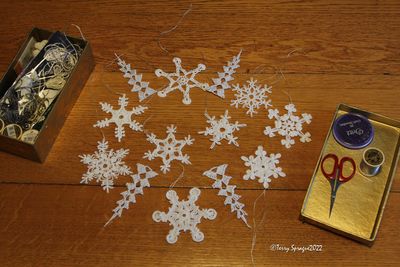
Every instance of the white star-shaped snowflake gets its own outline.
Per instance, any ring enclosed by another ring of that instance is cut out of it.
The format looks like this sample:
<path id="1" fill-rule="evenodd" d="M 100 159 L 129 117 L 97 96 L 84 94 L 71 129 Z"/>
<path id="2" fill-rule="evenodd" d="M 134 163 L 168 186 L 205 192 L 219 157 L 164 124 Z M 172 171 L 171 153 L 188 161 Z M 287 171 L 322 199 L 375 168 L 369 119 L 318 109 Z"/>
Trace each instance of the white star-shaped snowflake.
<path id="1" fill-rule="evenodd" d="M 235 84 L 233 89 L 236 93 L 235 95 L 235 99 L 231 101 L 231 105 L 238 108 L 240 104 L 243 108 L 248 108 L 246 114 L 250 114 L 251 118 L 257 112 L 256 110 L 263 106 L 267 109 L 272 104 L 270 99 L 267 100 L 268 96 L 267 93 L 272 93 L 271 87 L 269 87 L 266 85 L 262 86 L 257 84 L 257 80 L 253 80 L 252 77 L 248 82 L 247 80 L 248 85 L 243 85 L 241 88 L 238 83 L 236 86 Z"/>
<path id="2" fill-rule="evenodd" d="M 113 114 L 111 118 L 107 118 L 103 120 L 97 122 L 94 126 L 95 127 L 103 128 L 108 126 L 112 123 L 116 124 L 115 135 L 119 142 L 125 136 L 125 132 L 124 125 L 129 125 L 130 128 L 135 131 L 142 131 L 143 125 L 132 119 L 132 115 L 139 115 L 143 113 L 148 107 L 139 106 L 135 107 L 130 111 L 126 110 L 128 103 L 128 98 L 126 98 L 124 93 L 123 97 L 119 97 L 118 103 L 120 107 L 118 110 L 114 110 L 110 104 L 102 102 L 100 103 L 101 107 L 104 112 Z"/>
<path id="3" fill-rule="evenodd" d="M 155 70 L 156 77 L 166 77 L 169 81 L 169 85 L 157 93 L 161 97 L 165 97 L 169 93 L 177 89 L 183 93 L 183 104 L 190 104 L 191 100 L 189 94 L 191 89 L 195 87 L 202 88 L 200 89 L 207 90 L 210 86 L 206 83 L 201 83 L 194 78 L 200 72 L 206 69 L 206 66 L 202 64 L 198 64 L 197 68 L 193 69 L 194 70 L 187 71 L 181 67 L 181 59 L 176 57 L 172 59 L 176 67 L 175 73 L 167 73 L 160 69 Z"/>
<path id="4" fill-rule="evenodd" d="M 170 190 L 165 194 L 171 205 L 167 213 L 159 211 L 155 211 L 152 216 L 154 221 L 159 222 L 168 222 L 173 228 L 169 232 L 166 238 L 168 243 L 173 244 L 177 242 L 180 231 L 190 231 L 194 241 L 199 242 L 204 241 L 204 234 L 199 230 L 197 226 L 201 221 L 202 218 L 213 220 L 217 217 L 217 212 L 213 209 L 200 209 L 195 203 L 202 192 L 197 188 L 192 188 L 189 192 L 188 200 L 183 200 L 179 201 L 179 198 L 174 190 Z"/>
<path id="5" fill-rule="evenodd" d="M 223 139 L 227 140 L 229 144 L 233 143 L 234 145 L 239 146 L 237 142 L 238 137 L 234 137 L 233 133 L 241 128 L 246 126 L 246 124 L 239 124 L 237 120 L 234 124 L 229 123 L 229 119 L 231 118 L 228 114 L 228 110 L 226 110 L 224 115 L 220 115 L 221 120 L 216 120 L 215 116 L 210 117 L 206 112 L 205 116 L 209 119 L 207 121 L 212 127 L 206 127 L 206 130 L 198 132 L 199 134 L 203 134 L 207 137 L 209 135 L 213 137 L 209 140 L 213 142 L 211 145 L 210 149 L 214 148 L 216 144 L 220 145 Z"/>
<path id="6" fill-rule="evenodd" d="M 275 128 L 268 126 L 264 129 L 264 134 L 270 137 L 275 136 L 275 131 L 280 135 L 286 138 L 281 140 L 281 144 L 288 148 L 295 143 L 293 137 L 300 136 L 300 141 L 304 143 L 311 141 L 311 135 L 309 132 L 303 133 L 302 131 L 304 123 L 310 124 L 312 119 L 311 115 L 306 113 L 302 113 L 302 119 L 295 115 L 296 109 L 294 104 L 289 104 L 284 107 L 288 112 L 282 116 L 279 115 L 279 111 L 277 109 L 271 110 L 270 108 L 268 118 L 270 119 L 275 118 Z"/>
<path id="7" fill-rule="evenodd" d="M 263 183 L 264 188 L 267 189 L 271 181 L 270 177 L 272 176 L 275 178 L 281 177 L 285 177 L 287 175 L 283 172 L 281 167 L 277 167 L 277 164 L 279 164 L 279 159 L 282 155 L 280 153 L 267 155 L 262 146 L 258 146 L 258 148 L 255 153 L 256 156 L 251 155 L 248 157 L 242 156 L 241 159 L 245 162 L 245 166 L 250 167 L 246 172 L 246 173 L 243 177 L 244 180 L 250 180 L 248 179 L 255 180 L 257 177 L 259 183 Z"/>
<path id="8" fill-rule="evenodd" d="M 187 154 L 183 155 L 182 150 L 185 145 L 193 145 L 194 139 L 189 135 L 182 140 L 177 140 L 174 134 L 176 133 L 176 128 L 173 124 L 169 127 L 167 127 L 167 137 L 164 139 L 157 139 L 155 134 L 152 133 L 147 135 L 147 140 L 156 146 L 155 150 L 146 152 L 143 158 L 149 158 L 147 159 L 152 160 L 157 157 L 162 158 L 163 164 L 160 168 L 163 173 L 165 173 L 170 170 L 170 165 L 171 161 L 176 160 L 180 161 L 185 164 L 192 164 L 189 160 L 189 156 Z"/>
<path id="9" fill-rule="evenodd" d="M 87 154 L 82 155 L 78 156 L 81 158 L 81 162 L 88 165 L 88 170 L 82 177 L 81 183 L 87 184 L 91 181 L 95 179 L 103 188 L 108 193 L 110 188 L 111 190 L 114 184 L 114 180 L 118 178 L 119 175 L 128 175 L 132 173 L 129 167 L 125 165 L 123 158 L 129 153 L 129 149 L 120 149 L 115 151 L 112 149 L 108 149 L 108 143 L 103 138 L 102 142 L 98 142 L 98 151 L 95 151 L 94 154 L 87 155 Z"/>

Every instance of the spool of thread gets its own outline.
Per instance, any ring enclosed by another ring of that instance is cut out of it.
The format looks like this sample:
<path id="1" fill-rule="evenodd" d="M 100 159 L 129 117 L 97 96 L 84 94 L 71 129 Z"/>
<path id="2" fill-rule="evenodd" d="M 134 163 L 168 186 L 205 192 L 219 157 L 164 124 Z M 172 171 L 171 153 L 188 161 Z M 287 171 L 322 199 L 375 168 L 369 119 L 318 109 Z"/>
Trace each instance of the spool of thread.
<path id="1" fill-rule="evenodd" d="M 362 160 L 360 164 L 360 169 L 362 173 L 366 176 L 376 176 L 380 171 L 385 159 L 383 152 L 380 149 L 371 147 L 373 148 L 369 148 L 364 151 Z"/>

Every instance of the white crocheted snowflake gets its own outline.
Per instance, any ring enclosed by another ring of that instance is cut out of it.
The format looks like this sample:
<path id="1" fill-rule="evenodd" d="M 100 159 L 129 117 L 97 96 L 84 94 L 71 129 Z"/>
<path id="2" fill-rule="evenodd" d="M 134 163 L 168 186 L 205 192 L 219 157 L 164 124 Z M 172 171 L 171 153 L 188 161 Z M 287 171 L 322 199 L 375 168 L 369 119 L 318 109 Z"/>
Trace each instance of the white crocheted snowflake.
<path id="1" fill-rule="evenodd" d="M 228 61 L 228 62 L 227 66 L 223 66 L 224 72 L 218 72 L 218 78 L 213 78 L 213 85 L 210 86 L 207 91 L 211 92 L 222 98 L 225 98 L 225 90 L 227 90 L 231 88 L 230 84 L 228 83 L 234 79 L 232 75 L 236 72 L 236 69 L 240 67 L 239 62 L 240 64 L 240 58 L 242 51 L 240 51 L 238 55 L 233 57 L 232 61 Z"/>
<path id="2" fill-rule="evenodd" d="M 221 120 L 216 120 L 215 116 L 210 117 L 206 112 L 205 116 L 207 117 L 207 123 L 209 123 L 211 127 L 206 127 L 206 130 L 198 132 L 199 134 L 203 134 L 207 137 L 209 135 L 213 137 L 209 140 L 213 142 L 211 145 L 210 149 L 214 148 L 216 144 L 220 145 L 223 139 L 227 140 L 229 144 L 233 143 L 234 145 L 239 146 L 237 142 L 238 137 L 234 137 L 233 133 L 241 128 L 246 126 L 246 124 L 239 124 L 237 120 L 234 124 L 229 123 L 229 119 L 231 118 L 228 114 L 228 110 L 226 110 L 224 115 L 220 115 Z"/>
<path id="3" fill-rule="evenodd" d="M 251 155 L 248 157 L 242 156 L 241 159 L 245 162 L 245 166 L 250 167 L 246 172 L 246 173 L 243 177 L 244 180 L 250 180 L 248 179 L 255 180 L 257 177 L 259 183 L 263 183 L 264 188 L 267 189 L 271 181 L 270 177 L 278 178 L 279 177 L 285 177 L 286 175 L 282 170 L 282 168 L 277 166 L 279 163 L 279 159 L 282 155 L 280 153 L 267 155 L 262 146 L 258 146 L 258 148 L 255 153 L 256 156 Z"/>
<path id="4" fill-rule="evenodd" d="M 176 57 L 173 60 L 176 67 L 175 73 L 167 73 L 160 69 L 155 70 L 156 77 L 166 77 L 169 81 L 169 85 L 157 93 L 161 97 L 165 97 L 169 93 L 177 89 L 183 93 L 183 98 L 182 102 L 185 104 L 190 104 L 191 102 L 190 96 L 189 94 L 191 89 L 197 87 L 202 89 L 207 90 L 209 86 L 207 83 L 201 83 L 194 78 L 200 72 L 206 69 L 206 66 L 202 64 L 198 64 L 197 68 L 193 69 L 194 70 L 187 71 L 181 67 L 181 59 Z"/>
<path id="5" fill-rule="evenodd" d="M 139 115 L 143 113 L 148 107 L 139 106 L 135 107 L 130 111 L 126 110 L 128 103 L 128 97 L 127 99 L 124 93 L 123 97 L 119 97 L 118 103 L 121 107 L 117 110 L 114 110 L 110 104 L 102 102 L 100 103 L 101 107 L 104 112 L 113 114 L 111 118 L 107 118 L 103 120 L 97 122 L 94 126 L 95 127 L 103 128 L 108 126 L 112 123 L 116 124 L 115 133 L 115 137 L 118 139 L 119 143 L 124 136 L 125 136 L 125 132 L 124 125 L 128 125 L 132 130 L 137 131 L 143 131 L 142 129 L 143 125 L 132 119 L 132 115 Z"/>
<path id="6" fill-rule="evenodd" d="M 162 158 L 163 164 L 160 168 L 163 173 L 165 173 L 170 170 L 170 165 L 171 161 L 176 160 L 180 161 L 185 164 L 192 164 L 189 160 L 189 156 L 187 154 L 183 155 L 182 150 L 185 145 L 192 145 L 194 141 L 190 135 L 186 136 L 183 140 L 177 140 L 175 136 L 176 130 L 176 126 L 172 125 L 167 128 L 167 137 L 164 139 L 157 139 L 155 134 L 152 133 L 147 135 L 147 140 L 156 146 L 155 150 L 146 152 L 143 158 L 149 158 L 147 159 L 152 160 L 157 157 Z"/>
<path id="7" fill-rule="evenodd" d="M 130 203 L 136 203 L 136 195 L 143 195 L 143 188 L 150 187 L 149 179 L 155 178 L 158 174 L 149 167 L 139 163 L 137 163 L 137 173 L 131 176 L 132 182 L 126 184 L 127 190 L 121 193 L 123 199 L 117 200 L 117 207 L 114 208 L 112 217 L 109 220 L 104 226 L 108 225 L 111 221 L 118 217 L 121 217 L 124 209 L 129 209 Z"/>
<path id="8" fill-rule="evenodd" d="M 108 192 L 112 189 L 114 184 L 114 180 L 118 178 L 119 175 L 128 175 L 132 173 L 129 167 L 125 165 L 123 158 L 129 153 L 129 149 L 120 149 L 115 151 L 112 149 L 108 149 L 108 143 L 104 139 L 100 142 L 98 142 L 98 151 L 96 151 L 92 154 L 88 155 L 89 154 L 80 155 L 81 162 L 88 165 L 88 170 L 82 177 L 81 183 L 89 184 L 88 183 L 93 180 L 96 180 L 96 182 L 101 183 L 102 188 Z"/>
<path id="9" fill-rule="evenodd" d="M 268 118 L 270 119 L 275 118 L 275 128 L 268 126 L 264 129 L 264 134 L 270 137 L 275 136 L 275 132 L 286 138 L 281 140 L 281 144 L 288 148 L 295 143 L 293 137 L 300 136 L 300 141 L 304 143 L 311 141 L 311 135 L 309 132 L 303 133 L 302 131 L 304 123 L 310 124 L 312 119 L 311 114 L 303 113 L 301 118 L 295 115 L 296 109 L 294 104 L 289 104 L 284 107 L 288 112 L 280 117 L 278 109 L 271 110 L 270 108 Z"/>
<path id="10" fill-rule="evenodd" d="M 231 105 L 237 108 L 241 105 L 244 108 L 248 109 L 246 114 L 250 114 L 251 118 L 257 112 L 256 110 L 263 106 L 267 109 L 271 105 L 271 101 L 268 97 L 267 93 L 272 93 L 271 87 L 269 87 L 266 85 L 262 86 L 257 84 L 257 80 L 253 80 L 252 77 L 248 82 L 247 80 L 248 85 L 243 85 L 241 88 L 238 83 L 236 86 L 235 84 L 233 89 L 236 93 L 235 95 L 235 99 L 231 101 Z"/>
<path id="11" fill-rule="evenodd" d="M 242 197 L 234 192 L 237 185 L 230 185 L 229 183 L 232 177 L 225 174 L 228 164 L 224 164 L 212 168 L 209 170 L 203 173 L 203 175 L 208 177 L 214 181 L 212 188 L 219 189 L 218 196 L 225 196 L 224 205 L 231 205 L 231 212 L 236 212 L 237 218 L 242 220 L 249 227 L 250 227 L 247 222 L 246 216 L 248 215 L 244 209 L 244 204 L 238 200 Z"/>
<path id="12" fill-rule="evenodd" d="M 140 102 L 157 92 L 155 90 L 149 86 L 149 82 L 142 81 L 142 74 L 138 74 L 135 69 L 131 69 L 131 68 L 130 64 L 128 64 L 117 55 L 115 54 L 117 58 L 118 62 L 117 63 L 120 68 L 120 71 L 124 73 L 123 77 L 129 79 L 128 84 L 132 86 L 131 92 L 137 92 L 138 94 L 139 100 Z"/>
<path id="13" fill-rule="evenodd" d="M 217 212 L 213 209 L 200 209 L 195 203 L 202 192 L 197 188 L 192 188 L 189 192 L 188 200 L 183 200 L 179 201 L 177 194 L 174 190 L 170 190 L 165 194 L 171 205 L 167 213 L 159 211 L 155 211 L 152 216 L 154 221 L 159 222 L 168 222 L 173 228 L 169 232 L 166 238 L 168 243 L 173 244 L 176 242 L 181 231 L 190 231 L 194 241 L 199 242 L 204 241 L 204 234 L 199 230 L 197 226 L 201 221 L 202 218 L 213 220 L 217 217 Z"/>

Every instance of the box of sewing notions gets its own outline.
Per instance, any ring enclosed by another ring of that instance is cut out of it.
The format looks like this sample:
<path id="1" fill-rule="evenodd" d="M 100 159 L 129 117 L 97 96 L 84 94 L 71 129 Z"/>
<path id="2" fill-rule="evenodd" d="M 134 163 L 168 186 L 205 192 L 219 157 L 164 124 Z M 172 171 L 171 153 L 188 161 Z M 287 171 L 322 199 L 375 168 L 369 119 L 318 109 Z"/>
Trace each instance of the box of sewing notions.
<path id="1" fill-rule="evenodd" d="M 83 39 L 71 37 L 62 32 L 52 32 L 42 29 L 34 28 L 28 35 L 0 82 L 0 149 L 13 154 L 39 162 L 43 162 L 46 158 L 69 113 L 80 94 L 95 65 L 89 42 Z"/>
<path id="2" fill-rule="evenodd" d="M 400 122 L 383 116 L 346 105 L 341 103 L 337 109 L 323 147 L 303 203 L 300 219 L 362 243 L 371 246 L 375 240 L 392 183 L 394 178 L 399 157 L 400 137 Z"/>

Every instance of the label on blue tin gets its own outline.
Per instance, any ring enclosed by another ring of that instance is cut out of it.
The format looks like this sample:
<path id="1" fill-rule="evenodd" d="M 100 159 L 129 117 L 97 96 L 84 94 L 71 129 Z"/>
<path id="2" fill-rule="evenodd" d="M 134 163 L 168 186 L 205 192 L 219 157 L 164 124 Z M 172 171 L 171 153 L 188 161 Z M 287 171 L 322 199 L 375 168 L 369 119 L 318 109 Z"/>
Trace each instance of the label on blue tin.
<path id="1" fill-rule="evenodd" d="M 374 135 L 374 130 L 372 125 L 369 120 L 365 117 L 361 115 L 353 113 L 349 113 L 343 115 L 336 119 L 333 125 L 333 135 L 337 142 L 347 148 L 354 149 L 359 149 L 365 147 L 371 143 L 373 139 Z"/>

